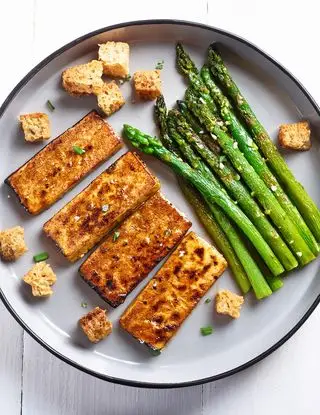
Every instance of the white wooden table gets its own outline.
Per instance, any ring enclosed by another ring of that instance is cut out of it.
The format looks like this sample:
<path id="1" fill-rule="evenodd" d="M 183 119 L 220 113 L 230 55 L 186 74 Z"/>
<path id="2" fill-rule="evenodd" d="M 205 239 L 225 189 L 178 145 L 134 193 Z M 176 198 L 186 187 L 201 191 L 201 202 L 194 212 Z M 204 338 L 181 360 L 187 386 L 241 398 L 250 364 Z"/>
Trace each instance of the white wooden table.
<path id="1" fill-rule="evenodd" d="M 84 374 L 53 357 L 23 331 L 1 304 L 0 307 L 0 415 L 91 415 L 110 414 L 149 415 L 156 414 L 179 415 L 204 414 L 227 415 L 232 414 L 261 415 L 267 414 L 316 415 L 320 413 L 319 373 L 320 369 L 320 307 L 316 310 L 299 332 L 279 350 L 255 366 L 235 376 L 207 385 L 175 390 L 144 390 L 110 384 Z M 80 0 L 11 0 L 1 3 L 0 24 L 1 46 L 1 67 L 0 100 L 3 101 L 9 92 L 26 72 L 47 55 L 67 42 L 89 31 L 122 21 L 152 18 L 173 18 L 198 21 L 225 29 L 247 38 L 271 54 L 293 72 L 320 103 L 319 62 L 319 11 L 318 0 L 286 1 L 225 0 L 219 2 L 212 0 L 183 1 L 179 0 L 162 1 L 126 0 L 118 3 L 105 0 L 84 1 Z"/>

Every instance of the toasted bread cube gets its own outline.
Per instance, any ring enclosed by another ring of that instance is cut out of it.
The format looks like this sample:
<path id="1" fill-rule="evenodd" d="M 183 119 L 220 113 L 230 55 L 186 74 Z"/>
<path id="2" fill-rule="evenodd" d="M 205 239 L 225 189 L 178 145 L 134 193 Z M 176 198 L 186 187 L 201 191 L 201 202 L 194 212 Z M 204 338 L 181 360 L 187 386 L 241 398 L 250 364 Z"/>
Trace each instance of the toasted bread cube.
<path id="1" fill-rule="evenodd" d="M 110 320 L 106 317 L 106 311 L 100 308 L 101 307 L 96 307 L 91 311 L 80 319 L 79 323 L 82 329 L 92 343 L 97 343 L 107 336 L 112 332 L 112 324 Z"/>
<path id="2" fill-rule="evenodd" d="M 17 227 L 10 228 L 0 232 L 0 255 L 3 260 L 8 261 L 13 261 L 17 259 L 25 253 L 28 249 L 25 243 L 24 238 L 24 229 L 20 226 L 15 226 Z"/>
<path id="3" fill-rule="evenodd" d="M 56 276 L 51 267 L 51 266 L 44 261 L 36 263 L 32 268 L 23 278 L 24 281 L 32 287 L 32 295 L 39 297 L 45 296 L 49 296 L 53 294 L 51 287 L 57 280 Z"/>
<path id="4" fill-rule="evenodd" d="M 220 290 L 216 295 L 216 312 L 219 314 L 228 315 L 231 317 L 236 319 L 240 317 L 240 312 L 241 306 L 244 302 L 244 298 L 228 290 Z"/>
<path id="5" fill-rule="evenodd" d="M 34 142 L 49 139 L 51 135 L 50 130 L 50 123 L 48 115 L 44 113 L 31 113 L 27 114 L 24 114 L 19 117 L 26 141 L 30 142 Z"/>
<path id="6" fill-rule="evenodd" d="M 99 49 L 98 53 L 99 59 L 103 64 L 103 70 L 104 74 L 113 77 L 117 77 L 124 78 L 129 75 L 129 44 L 122 42 L 116 42 L 110 41 L 103 44 L 99 45 Z"/>
<path id="7" fill-rule="evenodd" d="M 308 121 L 301 121 L 301 122 L 290 124 L 284 124 L 280 126 L 278 136 L 280 146 L 287 149 L 298 150 L 303 151 L 311 149 L 311 145 L 310 134 L 311 136 L 310 126 Z"/>
<path id="8" fill-rule="evenodd" d="M 103 63 L 97 60 L 93 60 L 88 63 L 82 64 L 68 68 L 62 72 L 62 84 L 64 88 L 70 95 L 77 96 L 83 95 L 96 94 L 100 93 L 103 89 L 104 83 L 102 79 L 103 69 Z"/>
<path id="9" fill-rule="evenodd" d="M 151 70 L 147 71 L 139 71 L 135 72 L 133 77 L 135 90 L 138 97 L 145 100 L 153 100 L 157 98 L 161 93 L 161 87 L 160 70 Z"/>
<path id="10" fill-rule="evenodd" d="M 117 111 L 126 103 L 120 89 L 116 82 L 113 81 L 105 85 L 103 91 L 97 95 L 97 100 L 99 108 L 108 116 Z"/>

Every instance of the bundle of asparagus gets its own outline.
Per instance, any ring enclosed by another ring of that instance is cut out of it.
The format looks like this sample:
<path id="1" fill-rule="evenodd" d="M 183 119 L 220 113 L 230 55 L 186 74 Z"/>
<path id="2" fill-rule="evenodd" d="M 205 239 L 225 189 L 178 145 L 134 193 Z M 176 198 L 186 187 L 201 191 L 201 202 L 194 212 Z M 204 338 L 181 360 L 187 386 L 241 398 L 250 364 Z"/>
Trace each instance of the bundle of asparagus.
<path id="1" fill-rule="evenodd" d="M 181 188 L 218 247 L 225 255 L 235 278 L 244 294 L 252 287 L 258 299 L 264 298 L 283 285 L 279 277 L 282 273 L 307 264 L 319 253 L 320 225 L 320 213 L 315 204 L 295 178 L 236 86 L 217 51 L 210 47 L 208 57 L 208 64 L 199 71 L 181 45 L 177 45 L 177 64 L 179 71 L 190 81 L 184 101 L 177 101 L 179 110 L 167 111 L 163 98 L 159 98 L 156 105 L 156 116 L 160 128 L 161 142 L 128 125 L 124 125 L 124 132 L 133 145 L 165 162 L 178 174 Z M 229 100 L 223 93 L 218 84 L 222 85 L 246 123 L 252 138 L 237 116 Z M 254 250 L 249 251 L 243 237 L 247 237 L 268 269 L 254 259 Z M 291 174 L 283 174 L 284 166 Z M 302 190 L 305 202 L 301 198 Z"/>

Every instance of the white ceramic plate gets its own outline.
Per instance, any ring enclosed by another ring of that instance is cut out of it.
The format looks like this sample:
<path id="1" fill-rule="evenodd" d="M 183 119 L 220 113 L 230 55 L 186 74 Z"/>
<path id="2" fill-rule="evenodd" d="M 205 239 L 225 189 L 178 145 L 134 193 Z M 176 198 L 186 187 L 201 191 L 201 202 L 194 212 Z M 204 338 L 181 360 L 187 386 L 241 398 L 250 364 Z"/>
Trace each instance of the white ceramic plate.
<path id="1" fill-rule="evenodd" d="M 71 265 L 42 233 L 42 225 L 48 219 L 127 149 L 122 150 L 79 184 L 46 212 L 34 217 L 25 212 L 3 180 L 44 145 L 30 145 L 24 142 L 17 118 L 22 112 L 47 111 L 46 102 L 49 98 L 57 108 L 51 115 L 53 138 L 75 123 L 96 105 L 92 97 L 77 99 L 68 96 L 60 86 L 61 72 L 65 67 L 97 58 L 97 44 L 110 40 L 129 41 L 131 48 L 131 73 L 138 69 L 153 68 L 159 60 L 165 60 L 162 76 L 165 99 L 170 107 L 183 95 L 185 84 L 175 68 L 175 43 L 181 40 L 198 64 L 203 62 L 208 44 L 217 41 L 223 45 L 223 54 L 233 75 L 264 125 L 274 138 L 279 124 L 309 118 L 315 133 L 320 120 L 318 107 L 303 87 L 280 65 L 252 44 L 231 34 L 203 25 L 177 21 L 142 21 L 122 24 L 96 31 L 74 41 L 52 54 L 31 71 L 15 88 L 4 103 L 0 111 L 0 172 L 1 176 L 0 195 L 0 229 L 19 224 L 24 226 L 29 252 L 12 265 L 0 263 L 1 297 L 6 306 L 20 324 L 40 343 L 58 357 L 78 368 L 100 378 L 123 384 L 150 387 L 170 387 L 190 385 L 217 379 L 232 374 L 260 360 L 285 342 L 305 321 L 319 302 L 320 285 L 317 260 L 302 270 L 291 273 L 282 289 L 264 301 L 258 302 L 248 295 L 239 321 L 231 321 L 217 316 L 213 311 L 213 303 L 205 304 L 203 299 L 162 354 L 157 357 L 151 356 L 146 349 L 120 330 L 118 323 L 119 316 L 148 280 L 138 286 L 122 306 L 114 310 L 108 307 L 115 329 L 111 336 L 97 345 L 91 345 L 77 327 L 77 321 L 87 311 L 81 307 L 81 302 L 88 302 L 88 310 L 97 305 L 107 306 L 100 298 L 80 277 L 77 271 L 81 262 Z M 59 277 L 52 297 L 43 301 L 32 298 L 29 288 L 21 281 L 21 277 L 33 265 L 32 256 L 41 251 L 49 251 L 49 262 Z M 314 135 L 312 151 L 287 155 L 287 162 L 315 200 L 319 203 L 320 193 L 318 184 L 319 158 L 319 146 Z M 108 120 L 119 133 L 124 123 L 132 124 L 146 132 L 155 133 L 153 121 L 153 103 L 131 104 L 131 87 L 128 83 L 121 87 L 127 100 L 125 107 Z M 209 238 L 181 194 L 174 177 L 167 167 L 154 159 L 142 156 L 161 180 L 163 193 L 193 221 L 193 229 L 201 235 Z M 238 289 L 227 271 L 208 293 L 211 297 L 219 288 Z M 198 328 L 212 323 L 215 329 L 214 336 L 201 337 Z"/>

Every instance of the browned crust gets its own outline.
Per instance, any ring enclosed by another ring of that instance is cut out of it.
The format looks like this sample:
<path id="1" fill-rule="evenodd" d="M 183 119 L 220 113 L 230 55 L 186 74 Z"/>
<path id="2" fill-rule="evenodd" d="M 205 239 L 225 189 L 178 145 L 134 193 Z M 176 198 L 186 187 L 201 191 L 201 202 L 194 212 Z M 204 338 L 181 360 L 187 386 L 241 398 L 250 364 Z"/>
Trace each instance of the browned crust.
<path id="1" fill-rule="evenodd" d="M 122 223 L 118 230 L 120 237 L 114 242 L 112 234 L 93 252 L 81 266 L 79 272 L 83 279 L 108 303 L 113 307 L 117 307 L 124 302 L 127 296 L 171 250 L 181 239 L 191 226 L 191 222 L 184 217 L 179 211 L 158 192 Z"/>
<path id="2" fill-rule="evenodd" d="M 120 325 L 137 340 L 154 350 L 161 350 L 176 333 L 181 325 L 211 286 L 223 272 L 227 265 L 223 256 L 214 248 L 197 236 L 194 232 L 190 232 L 182 241 L 164 265 L 136 298 L 123 314 L 120 319 Z"/>
<path id="3" fill-rule="evenodd" d="M 35 215 L 48 208 L 76 185 L 81 180 L 122 147 L 122 141 L 115 133 L 111 126 L 101 118 L 97 111 L 93 110 L 71 127 L 44 147 L 25 163 L 9 176 L 5 179 L 5 183 L 14 191 L 20 202 L 29 213 Z M 77 155 L 72 148 L 74 144 L 86 149 L 86 153 L 82 156 Z M 90 128 L 91 133 L 95 135 L 96 143 L 89 141 L 89 135 L 86 140 L 85 128 Z M 81 159 L 81 165 L 77 171 L 74 167 L 74 164 L 79 162 Z M 79 142 L 79 132 L 83 132 L 83 141 Z M 52 161 L 56 156 L 57 160 L 57 165 L 53 166 Z M 52 163 L 46 163 L 49 159 Z M 63 147 L 65 152 L 61 152 Z"/>
<path id="4" fill-rule="evenodd" d="M 135 153 L 127 152 L 106 170 L 102 173 L 49 220 L 43 226 L 44 231 L 48 237 L 52 239 L 66 257 L 73 262 L 81 257 L 96 244 L 120 222 L 159 189 L 160 183 L 146 167 L 144 163 Z M 107 204 L 109 210 L 105 214 L 101 208 Z"/>

